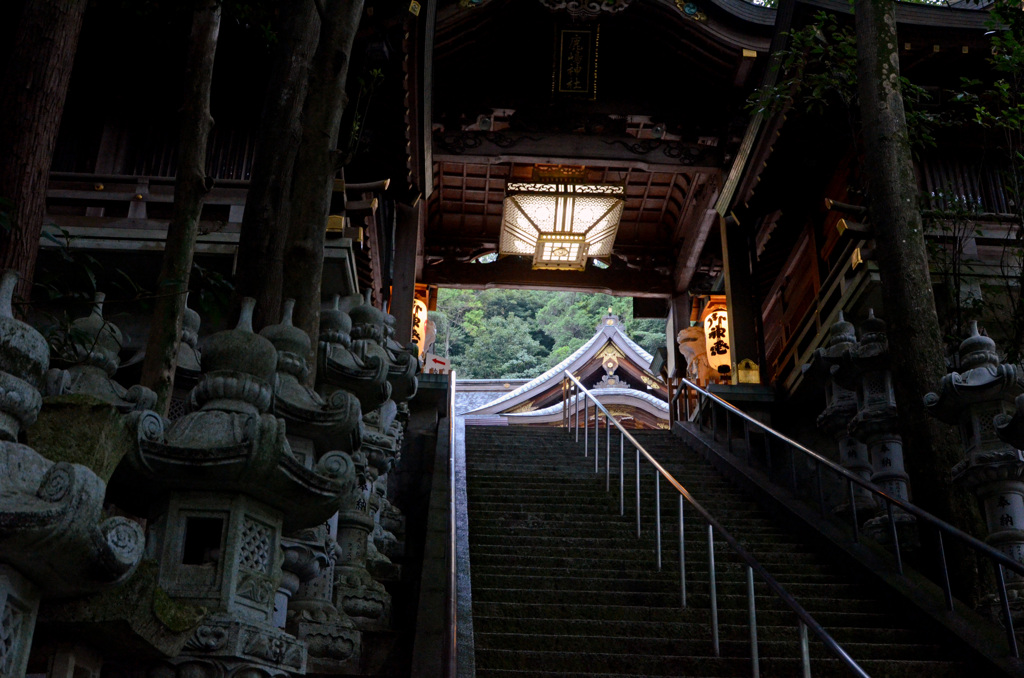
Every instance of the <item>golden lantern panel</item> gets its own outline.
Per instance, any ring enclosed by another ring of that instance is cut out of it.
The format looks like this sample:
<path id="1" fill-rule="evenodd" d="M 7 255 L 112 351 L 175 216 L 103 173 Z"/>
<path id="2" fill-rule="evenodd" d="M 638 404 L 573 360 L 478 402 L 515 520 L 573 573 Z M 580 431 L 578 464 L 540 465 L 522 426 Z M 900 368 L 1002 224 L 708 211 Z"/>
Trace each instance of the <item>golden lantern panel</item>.
<path id="1" fill-rule="evenodd" d="M 609 184 L 535 183 L 513 182 L 508 184 L 503 207 L 503 218 L 499 249 L 501 255 L 532 256 L 534 269 L 553 269 L 584 270 L 588 258 L 610 256 L 624 206 L 625 186 Z"/>

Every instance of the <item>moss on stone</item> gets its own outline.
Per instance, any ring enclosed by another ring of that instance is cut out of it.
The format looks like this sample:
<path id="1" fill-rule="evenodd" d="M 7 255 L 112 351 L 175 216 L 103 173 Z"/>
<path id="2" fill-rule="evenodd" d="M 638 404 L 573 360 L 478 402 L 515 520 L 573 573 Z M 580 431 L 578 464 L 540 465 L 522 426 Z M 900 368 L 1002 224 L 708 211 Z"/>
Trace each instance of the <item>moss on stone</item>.
<path id="1" fill-rule="evenodd" d="M 153 591 L 153 602 L 152 607 L 154 614 L 165 627 L 177 633 L 188 631 L 195 627 L 206 615 L 206 608 L 175 600 L 168 595 L 165 591 L 157 586 Z"/>
<path id="2" fill-rule="evenodd" d="M 126 416 L 122 414 L 112 405 L 91 395 L 80 394 L 44 397 L 43 407 L 36 423 L 29 427 L 26 432 L 28 444 L 45 457 L 55 462 L 63 461 L 81 464 L 91 469 L 106 483 L 121 459 L 136 443 L 136 436 L 129 426 Z"/>

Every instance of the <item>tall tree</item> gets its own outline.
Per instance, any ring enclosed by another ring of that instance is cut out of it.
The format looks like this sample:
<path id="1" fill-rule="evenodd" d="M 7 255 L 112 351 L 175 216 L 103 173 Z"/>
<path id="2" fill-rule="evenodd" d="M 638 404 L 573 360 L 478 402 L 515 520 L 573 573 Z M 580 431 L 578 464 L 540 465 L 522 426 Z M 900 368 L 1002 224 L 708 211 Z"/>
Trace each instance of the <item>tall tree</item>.
<path id="1" fill-rule="evenodd" d="M 268 82 L 240 235 L 236 289 L 237 295 L 255 297 L 254 326 L 258 328 L 278 321 L 281 307 L 285 240 L 289 221 L 290 191 L 295 160 L 302 134 L 300 119 L 307 92 L 309 64 L 319 38 L 319 21 L 313 0 L 292 0 L 280 3 L 284 19 Z"/>
<path id="2" fill-rule="evenodd" d="M 0 233 L 0 268 L 18 270 L 20 280 L 17 295 L 27 299 L 31 290 L 45 210 L 45 191 L 87 0 L 33 0 L 24 3 L 17 33 L 0 86 L 0 197 L 10 202 L 9 229 Z"/>
<path id="3" fill-rule="evenodd" d="M 894 0 L 855 0 L 859 96 L 869 194 L 869 215 L 873 228 L 890 342 L 891 366 L 907 465 L 913 484 L 914 502 L 945 520 L 969 529 L 978 524 L 977 511 L 972 502 L 952 485 L 951 469 L 962 456 L 957 436 L 946 426 L 928 415 L 924 407 L 923 396 L 934 389 L 945 372 L 944 350 L 934 299 L 908 134 L 899 71 Z M 960 570 L 956 573 L 961 582 L 969 586 L 975 581 L 967 562 L 954 558 L 950 564 Z"/>
<path id="4" fill-rule="evenodd" d="M 186 298 L 202 206 L 212 183 L 206 174 L 206 147 L 213 121 L 210 111 L 210 93 L 221 18 L 220 0 L 196 0 L 185 65 L 184 93 L 177 149 L 177 167 L 172 218 L 168 228 L 162 267 L 158 282 L 158 295 L 154 308 L 142 374 L 142 384 L 154 390 L 158 397 L 157 410 L 166 416 L 172 392 Z"/>
<path id="5" fill-rule="evenodd" d="M 320 19 L 320 35 L 310 69 L 309 85 L 301 121 L 302 135 L 292 176 L 291 203 L 284 261 L 283 297 L 296 299 L 294 323 L 315 339 L 318 335 L 325 229 L 338 163 L 337 145 L 341 120 L 347 100 L 345 88 L 352 47 L 363 9 L 363 0 L 316 0 Z M 310 358 L 315 361 L 315 352 Z"/>

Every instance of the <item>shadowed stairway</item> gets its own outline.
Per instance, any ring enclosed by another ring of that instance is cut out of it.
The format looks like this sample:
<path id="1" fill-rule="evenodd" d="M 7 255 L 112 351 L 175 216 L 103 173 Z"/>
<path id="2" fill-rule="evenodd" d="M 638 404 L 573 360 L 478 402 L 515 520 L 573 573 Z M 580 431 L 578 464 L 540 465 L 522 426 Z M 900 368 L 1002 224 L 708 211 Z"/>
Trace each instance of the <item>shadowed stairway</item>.
<path id="1" fill-rule="evenodd" d="M 726 677 L 751 675 L 745 568 L 724 542 L 715 544 L 718 601 L 721 630 L 721 658 L 713 657 L 709 619 L 707 527 L 692 510 L 686 517 L 688 609 L 680 609 L 677 492 L 662 482 L 663 572 L 656 571 L 654 544 L 654 469 L 641 462 L 642 537 L 636 539 L 634 455 L 627 443 L 625 462 L 625 516 L 618 515 L 618 436 L 613 436 L 611 492 L 605 493 L 604 437 L 601 433 L 601 472 L 595 475 L 593 458 L 583 458 L 583 446 L 561 430 L 466 426 L 466 446 L 468 503 L 477 676 L 483 678 L 599 676 L 605 678 L 652 676 Z M 870 675 L 898 677 L 985 676 L 990 669 L 972 666 L 971 656 L 933 628 L 902 614 L 841 574 L 810 544 L 781 527 L 667 432 L 637 434 L 638 440 L 796 597 Z M 801 672 L 797 618 L 759 582 L 755 584 L 761 676 L 800 676 Z M 812 637 L 812 676 L 852 675 Z"/>

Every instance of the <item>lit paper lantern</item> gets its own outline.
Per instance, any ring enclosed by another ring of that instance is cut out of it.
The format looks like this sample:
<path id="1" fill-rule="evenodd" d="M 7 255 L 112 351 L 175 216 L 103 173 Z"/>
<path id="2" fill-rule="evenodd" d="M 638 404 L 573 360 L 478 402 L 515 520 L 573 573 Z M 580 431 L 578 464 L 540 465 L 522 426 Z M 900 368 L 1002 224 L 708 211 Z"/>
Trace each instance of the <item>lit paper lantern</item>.
<path id="1" fill-rule="evenodd" d="M 731 370 L 731 353 L 730 338 L 728 332 L 728 316 L 726 307 L 722 305 L 711 305 L 705 312 L 704 325 L 707 359 L 712 372 L 720 374 Z M 722 366 L 726 366 L 724 370 L 718 369 Z"/>
<path id="2" fill-rule="evenodd" d="M 417 345 L 418 349 L 419 357 L 423 357 L 426 346 L 428 314 L 426 303 L 419 299 L 414 299 L 413 306 L 412 341 Z"/>

